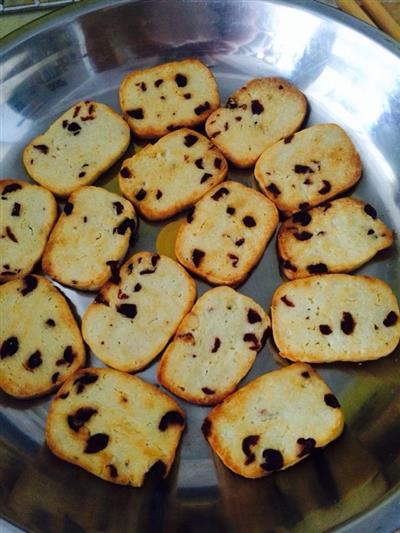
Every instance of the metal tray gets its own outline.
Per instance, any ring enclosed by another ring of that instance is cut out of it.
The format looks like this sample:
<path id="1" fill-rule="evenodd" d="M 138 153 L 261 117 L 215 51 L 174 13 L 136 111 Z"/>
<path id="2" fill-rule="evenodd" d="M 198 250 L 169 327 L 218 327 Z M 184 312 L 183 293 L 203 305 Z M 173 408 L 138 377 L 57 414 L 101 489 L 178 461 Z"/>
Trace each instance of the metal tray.
<path id="1" fill-rule="evenodd" d="M 188 56 L 199 57 L 211 67 L 217 77 L 222 100 L 252 77 L 274 74 L 290 79 L 307 95 L 310 105 L 308 124 L 333 121 L 346 128 L 360 152 L 364 167 L 364 177 L 351 193 L 373 204 L 385 222 L 399 233 L 400 224 L 400 50 L 394 42 L 375 29 L 313 1 L 160 1 L 87 1 L 62 10 L 3 40 L 0 56 L 1 74 L 1 177 L 26 178 L 21 159 L 21 149 L 67 107 L 80 98 L 93 98 L 118 108 L 117 87 L 128 70 Z M 342 438 L 291 469 L 254 481 L 243 479 L 228 471 L 212 454 L 199 429 L 208 409 L 181 403 L 188 415 L 188 426 L 172 472 L 165 482 L 150 481 L 141 489 L 114 486 L 52 456 L 43 443 L 43 430 L 50 397 L 33 401 L 19 401 L 0 395 L 0 513 L 4 517 L 0 529 L 11 529 L 10 522 L 27 530 L 44 532 L 119 531 L 218 531 L 253 532 L 278 531 L 316 532 L 339 528 L 343 531 L 392 531 L 400 525 L 400 347 L 390 356 L 370 363 L 321 365 L 317 368 L 339 397 L 345 411 L 346 427 Z M 281 282 L 273 241 L 260 263 L 240 290 L 268 309 L 273 291 Z M 399 242 L 358 271 L 384 278 L 400 297 Z M 244 382 L 283 364 L 270 340 Z M 155 250 L 155 239 L 163 224 L 142 224 L 133 250 Z M 93 296 L 62 288 L 80 315 Z M 230 169 L 229 177 L 254 186 L 253 173 Z M 109 186 L 119 169 L 117 164 L 97 184 Z M 154 383 L 156 362 L 139 375 Z M 199 282 L 199 293 L 208 287 Z M 100 364 L 92 355 L 91 364 Z"/>

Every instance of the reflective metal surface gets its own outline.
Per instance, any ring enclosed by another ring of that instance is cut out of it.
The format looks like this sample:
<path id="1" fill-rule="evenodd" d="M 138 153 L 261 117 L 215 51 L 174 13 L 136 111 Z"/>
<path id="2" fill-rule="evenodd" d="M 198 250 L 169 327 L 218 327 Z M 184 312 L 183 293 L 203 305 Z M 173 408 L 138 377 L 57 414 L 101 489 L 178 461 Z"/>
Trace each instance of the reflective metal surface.
<path id="1" fill-rule="evenodd" d="M 222 100 L 252 77 L 274 74 L 290 79 L 306 94 L 310 104 L 309 124 L 334 120 L 348 131 L 361 155 L 364 168 L 363 178 L 351 193 L 373 204 L 386 223 L 400 233 L 400 53 L 394 42 L 376 30 L 312 1 L 148 1 L 86 2 L 49 17 L 4 41 L 1 52 L 1 177 L 25 178 L 20 152 L 27 142 L 80 97 L 96 99 L 118 108 L 117 87 L 128 70 L 188 56 L 199 57 L 211 67 L 217 78 Z M 188 414 L 188 426 L 171 475 L 161 484 L 152 480 L 141 489 L 113 486 L 53 457 L 43 444 L 43 427 L 50 398 L 22 402 L 1 395 L 0 434 L 0 513 L 9 521 L 32 531 L 220 531 L 255 532 L 276 531 L 317 532 L 340 527 L 347 531 L 392 531 L 400 526 L 400 347 L 391 356 L 370 363 L 321 365 L 317 368 L 338 396 L 345 411 L 346 430 L 339 440 L 291 469 L 254 482 L 231 474 L 211 453 L 199 429 L 208 409 L 180 402 Z M 259 265 L 240 290 L 268 309 L 273 291 L 281 282 L 273 241 Z M 399 241 L 358 271 L 387 280 L 400 297 Z M 283 363 L 270 340 L 244 382 Z M 163 224 L 142 224 L 133 250 L 155 250 L 155 240 Z M 63 288 L 80 315 L 93 296 Z M 254 186 L 253 173 L 231 170 L 228 176 Z M 114 188 L 119 163 L 97 183 Z M 154 383 L 157 361 L 139 375 Z M 199 293 L 208 287 L 199 282 Z M 92 364 L 99 364 L 92 355 Z"/>

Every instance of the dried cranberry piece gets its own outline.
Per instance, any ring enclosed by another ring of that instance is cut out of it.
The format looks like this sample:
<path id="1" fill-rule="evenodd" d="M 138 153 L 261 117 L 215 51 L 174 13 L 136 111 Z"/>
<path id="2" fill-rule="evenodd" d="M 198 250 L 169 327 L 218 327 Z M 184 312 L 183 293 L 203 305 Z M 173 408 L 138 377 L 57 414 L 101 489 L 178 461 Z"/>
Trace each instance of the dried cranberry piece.
<path id="1" fill-rule="evenodd" d="M 29 293 L 36 289 L 38 282 L 37 278 L 31 275 L 28 275 L 23 278 L 23 283 L 24 285 L 20 292 L 22 296 L 25 296 Z"/>
<path id="2" fill-rule="evenodd" d="M 197 249 L 194 249 L 192 253 L 192 260 L 193 264 L 198 268 L 205 255 L 205 252 L 201 250 Z"/>
<path id="3" fill-rule="evenodd" d="M 307 165 L 297 164 L 294 167 L 294 172 L 297 173 L 301 174 L 308 173 L 314 173 L 313 169 Z"/>
<path id="4" fill-rule="evenodd" d="M 49 151 L 49 149 L 47 145 L 41 144 L 39 145 L 35 145 L 32 147 L 39 151 L 45 155 L 47 155 Z"/>
<path id="5" fill-rule="evenodd" d="M 284 465 L 283 456 L 279 450 L 271 449 L 266 449 L 263 451 L 263 455 L 265 462 L 260 465 L 264 470 L 269 471 L 275 471 L 281 469 Z"/>
<path id="6" fill-rule="evenodd" d="M 195 135 L 191 134 L 187 134 L 184 138 L 184 145 L 188 147 L 190 147 L 194 145 L 198 140 L 198 137 Z"/>
<path id="7" fill-rule="evenodd" d="M 273 183 L 271 183 L 265 188 L 270 192 L 276 197 L 280 195 L 281 193 L 280 189 Z"/>
<path id="8" fill-rule="evenodd" d="M 214 342 L 214 343 L 213 347 L 211 351 L 212 353 L 216 353 L 220 347 L 221 345 L 221 340 L 217 337 L 215 337 Z"/>
<path id="9" fill-rule="evenodd" d="M 176 411 L 169 411 L 165 414 L 164 414 L 159 423 L 158 429 L 161 431 L 165 431 L 167 430 L 169 426 L 174 425 L 184 426 L 185 422 L 184 418 L 180 412 Z"/>
<path id="10" fill-rule="evenodd" d="M 67 420 L 68 425 L 74 432 L 78 432 L 90 418 L 98 412 L 96 409 L 89 407 L 82 407 L 77 410 L 73 415 L 68 415 Z"/>
<path id="11" fill-rule="evenodd" d="M 261 322 L 262 319 L 258 312 L 253 309 L 250 308 L 247 315 L 248 322 L 251 324 L 259 322 Z"/>
<path id="12" fill-rule="evenodd" d="M 217 201 L 222 197 L 229 194 L 229 190 L 225 187 L 222 187 L 218 189 L 211 197 L 214 201 Z"/>
<path id="13" fill-rule="evenodd" d="M 292 218 L 293 222 L 295 223 L 299 223 L 303 226 L 306 226 L 311 222 L 312 218 L 310 214 L 307 212 L 301 211 L 299 212 L 294 214 Z"/>
<path id="14" fill-rule="evenodd" d="M 297 443 L 301 446 L 301 449 L 300 453 L 296 456 L 300 458 L 313 452 L 315 448 L 316 443 L 315 439 L 311 438 L 301 438 L 297 439 Z"/>
<path id="15" fill-rule="evenodd" d="M 137 313 L 137 308 L 135 304 L 120 304 L 120 305 L 116 307 L 117 312 L 125 316 L 130 319 L 134 319 Z"/>
<path id="16" fill-rule="evenodd" d="M 256 222 L 254 218 L 251 216 L 245 216 L 242 220 L 245 226 L 250 228 L 256 226 Z"/>
<path id="17" fill-rule="evenodd" d="M 333 408 L 340 408 L 340 404 L 336 397 L 336 396 L 331 393 L 329 393 L 324 395 L 324 400 L 326 404 L 327 405 Z"/>
<path id="18" fill-rule="evenodd" d="M 200 115 L 206 111 L 207 111 L 210 109 L 210 105 L 208 101 L 207 101 L 202 104 L 198 106 L 194 109 L 194 111 L 196 115 Z"/>
<path id="19" fill-rule="evenodd" d="M 15 202 L 13 206 L 13 208 L 11 212 L 11 216 L 20 216 L 21 204 L 16 202 Z"/>
<path id="20" fill-rule="evenodd" d="M 188 81 L 186 76 L 179 73 L 175 76 L 175 81 L 178 87 L 184 87 L 186 86 Z"/>
<path id="21" fill-rule="evenodd" d="M 120 175 L 124 178 L 130 178 L 132 174 L 128 167 L 123 167 L 120 172 Z"/>
<path id="22" fill-rule="evenodd" d="M 41 353 L 39 350 L 37 350 L 28 358 L 27 363 L 28 368 L 32 370 L 38 367 L 42 364 L 42 360 Z"/>
<path id="23" fill-rule="evenodd" d="M 109 436 L 104 433 L 98 433 L 89 437 L 84 450 L 84 453 L 90 454 L 97 453 L 107 447 L 109 442 Z"/>
<path id="24" fill-rule="evenodd" d="M 144 113 L 142 108 L 136 108 L 138 109 L 128 110 L 127 113 L 130 117 L 135 119 L 140 120 L 144 119 Z"/>
<path id="25" fill-rule="evenodd" d="M 320 189 L 318 191 L 319 194 L 326 194 L 330 192 L 331 190 L 331 185 L 329 181 L 327 180 L 323 180 L 323 187 Z"/>
<path id="26" fill-rule="evenodd" d="M 14 192 L 18 190 L 22 189 L 22 187 L 20 184 L 16 183 L 12 183 L 5 186 L 2 192 L 2 195 L 5 195 L 9 193 Z"/>
<path id="27" fill-rule="evenodd" d="M 365 213 L 375 220 L 377 217 L 377 213 L 374 207 L 369 204 L 365 204 L 364 209 Z"/>
<path id="28" fill-rule="evenodd" d="M 354 331 L 355 326 L 355 322 L 351 313 L 347 312 L 343 312 L 341 323 L 341 328 L 344 334 L 349 335 Z"/>
<path id="29" fill-rule="evenodd" d="M 245 465 L 248 465 L 255 461 L 255 454 L 251 451 L 251 447 L 255 446 L 258 442 L 260 437 L 259 435 L 250 435 L 246 437 L 245 437 L 242 442 L 242 450 L 243 452 L 246 456 Z"/>
<path id="30" fill-rule="evenodd" d="M 387 327 L 393 326 L 397 322 L 398 318 L 397 314 L 393 311 L 390 311 L 386 318 L 383 321 L 384 326 Z"/>

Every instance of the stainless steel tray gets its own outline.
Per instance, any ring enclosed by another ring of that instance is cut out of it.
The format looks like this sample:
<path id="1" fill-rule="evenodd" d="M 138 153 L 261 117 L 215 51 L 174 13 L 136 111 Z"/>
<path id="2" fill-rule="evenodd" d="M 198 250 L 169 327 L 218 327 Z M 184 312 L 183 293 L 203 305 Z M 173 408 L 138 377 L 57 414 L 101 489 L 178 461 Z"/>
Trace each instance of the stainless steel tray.
<path id="1" fill-rule="evenodd" d="M 210 66 L 217 77 L 222 99 L 252 77 L 275 74 L 292 80 L 307 95 L 311 109 L 308 123 L 333 121 L 342 125 L 349 133 L 360 151 L 364 167 L 364 177 L 351 193 L 373 204 L 388 225 L 400 232 L 400 49 L 384 34 L 330 8 L 311 1 L 147 1 L 87 1 L 49 16 L 4 40 L 0 54 L 1 89 L 0 176 L 26 177 L 21 161 L 21 151 L 25 144 L 77 99 L 90 97 L 118 107 L 117 87 L 127 71 L 186 56 L 198 56 Z M 43 427 L 50 398 L 22 402 L 0 395 L 0 513 L 6 520 L 28 530 L 45 532 L 112 531 L 223 531 L 252 532 L 279 531 L 317 532 L 337 528 L 347 531 L 392 531 L 400 525 L 400 348 L 390 356 L 371 363 L 321 365 L 318 369 L 341 400 L 346 418 L 346 429 L 341 439 L 291 469 L 257 481 L 245 480 L 229 472 L 211 453 L 199 429 L 207 410 L 181 402 L 188 415 L 188 426 L 173 471 L 165 482 L 150 481 L 141 490 L 111 485 L 53 457 L 43 444 Z M 268 309 L 273 291 L 281 282 L 274 243 L 270 244 L 261 262 L 240 290 Z M 359 271 L 383 278 L 400 294 L 399 242 Z M 283 363 L 270 340 L 244 382 Z M 155 239 L 163 224 L 142 224 L 134 250 L 155 250 Z M 63 288 L 80 315 L 92 296 Z M 253 186 L 253 173 L 231 170 L 228 176 Z M 111 187 L 119 164 L 97 183 Z M 154 383 L 156 362 L 140 375 Z M 200 293 L 208 287 L 199 283 Z"/>

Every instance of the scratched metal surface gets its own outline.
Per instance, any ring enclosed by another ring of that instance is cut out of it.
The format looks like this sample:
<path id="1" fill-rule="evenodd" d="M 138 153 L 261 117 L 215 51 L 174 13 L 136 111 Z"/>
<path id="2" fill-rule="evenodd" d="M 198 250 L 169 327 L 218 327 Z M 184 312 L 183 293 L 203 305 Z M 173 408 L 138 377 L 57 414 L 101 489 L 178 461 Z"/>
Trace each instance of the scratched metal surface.
<path id="1" fill-rule="evenodd" d="M 21 150 L 33 136 L 44 130 L 64 109 L 80 98 L 93 98 L 118 108 L 117 87 L 127 71 L 186 56 L 198 56 L 210 66 L 217 77 L 222 99 L 255 76 L 280 75 L 292 81 L 306 94 L 310 104 L 309 124 L 334 120 L 348 131 L 362 156 L 364 177 L 350 193 L 373 204 L 384 221 L 399 233 L 400 225 L 400 49 L 381 33 L 330 8 L 313 2 L 213 1 L 94 1 L 64 9 L 2 42 L 0 55 L 1 81 L 0 177 L 28 178 L 21 163 Z M 257 481 L 242 479 L 228 471 L 212 454 L 199 429 L 208 409 L 181 403 L 188 415 L 188 426 L 175 465 L 168 479 L 160 484 L 150 482 L 139 490 L 112 485 L 53 457 L 43 444 L 43 431 L 50 398 L 22 402 L 0 395 L 0 514 L 4 517 L 0 529 L 8 530 L 7 521 L 31 531 L 263 531 L 325 531 L 334 527 L 349 531 L 392 531 L 400 525 L 400 348 L 389 357 L 360 365 L 346 364 L 320 365 L 319 371 L 338 396 L 345 411 L 346 430 L 338 441 L 291 469 Z M 283 281 L 279 275 L 274 242 L 270 243 L 261 262 L 240 290 L 268 309 L 274 289 Z M 390 251 L 381 254 L 358 271 L 383 278 L 400 296 L 399 241 Z M 245 382 L 286 362 L 279 359 L 270 341 L 259 355 Z M 133 250 L 155 250 L 155 239 L 163 224 L 142 223 Z M 93 296 L 62 288 L 80 315 Z M 253 172 L 229 170 L 229 177 L 254 186 Z M 120 162 L 96 183 L 112 189 Z M 154 383 L 157 361 L 139 375 Z M 199 282 L 199 293 L 209 287 Z M 92 355 L 91 364 L 101 365 Z"/>

